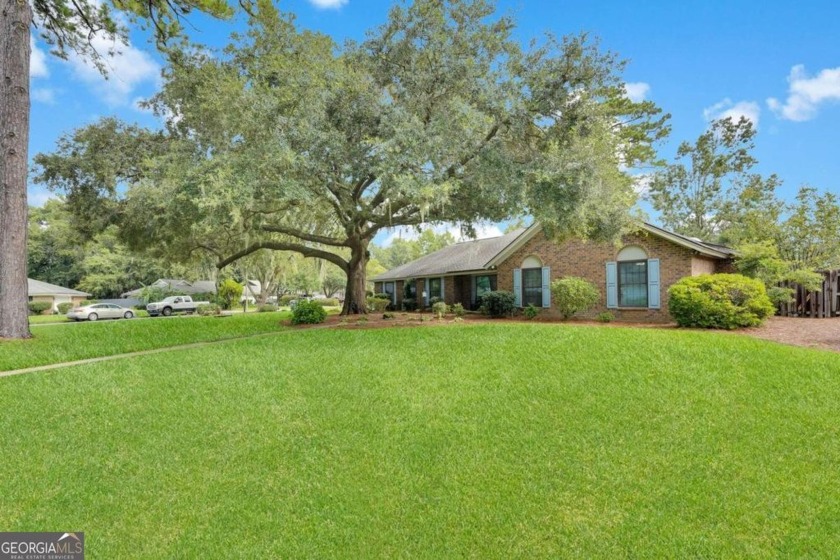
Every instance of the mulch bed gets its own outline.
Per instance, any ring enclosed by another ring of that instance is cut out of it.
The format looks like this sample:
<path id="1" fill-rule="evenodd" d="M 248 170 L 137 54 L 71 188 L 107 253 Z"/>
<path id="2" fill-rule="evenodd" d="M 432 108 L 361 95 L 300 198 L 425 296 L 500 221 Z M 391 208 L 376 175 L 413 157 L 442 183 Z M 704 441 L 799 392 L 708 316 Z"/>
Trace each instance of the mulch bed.
<path id="1" fill-rule="evenodd" d="M 588 320 L 573 319 L 565 322 L 545 317 L 539 317 L 531 321 L 520 317 L 496 319 L 490 319 L 485 316 L 472 313 L 465 315 L 462 321 L 455 321 L 453 315 L 447 315 L 443 320 L 439 320 L 429 313 L 413 313 L 396 312 L 394 318 L 384 320 L 381 314 L 345 317 L 334 315 L 329 316 L 325 322 L 319 325 L 299 325 L 302 329 L 328 326 L 341 329 L 401 328 L 412 327 L 440 327 L 460 324 L 503 323 L 515 322 L 520 323 L 530 322 L 564 324 L 613 328 L 648 328 L 671 329 L 677 328 L 675 324 L 635 323 L 619 321 L 604 323 Z M 823 319 L 771 317 L 762 327 L 733 331 L 736 334 L 749 336 L 791 345 L 824 349 L 840 352 L 840 317 Z"/>
<path id="2" fill-rule="evenodd" d="M 840 352 L 840 317 L 815 319 L 816 318 L 771 317 L 761 327 L 739 331 L 742 334 L 791 345 L 825 349 Z"/>

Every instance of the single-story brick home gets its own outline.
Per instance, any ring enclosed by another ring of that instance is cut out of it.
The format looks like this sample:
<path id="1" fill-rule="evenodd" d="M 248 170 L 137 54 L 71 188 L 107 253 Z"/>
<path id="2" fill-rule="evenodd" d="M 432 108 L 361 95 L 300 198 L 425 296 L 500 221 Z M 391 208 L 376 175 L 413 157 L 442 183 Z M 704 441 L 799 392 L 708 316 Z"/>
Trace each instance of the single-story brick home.
<path id="1" fill-rule="evenodd" d="M 88 293 L 51 284 L 41 281 L 28 278 L 28 294 L 30 302 L 50 302 L 52 305 L 52 312 L 58 312 L 58 305 L 62 303 L 71 303 L 75 305 L 91 296 Z"/>
<path id="2" fill-rule="evenodd" d="M 477 309 L 481 295 L 488 291 L 501 290 L 513 292 L 518 308 L 531 304 L 543 308 L 543 314 L 553 315 L 550 288 L 551 281 L 567 276 L 583 277 L 597 286 L 601 293 L 600 303 L 585 316 L 593 317 L 602 311 L 610 311 L 619 319 L 637 321 L 670 321 L 667 309 L 668 288 L 682 277 L 701 274 L 731 271 L 734 252 L 729 248 L 674 233 L 644 222 L 637 232 L 624 236 L 619 244 L 570 239 L 559 243 L 548 239 L 538 224 L 511 232 L 499 237 L 457 243 L 372 278 L 376 293 L 389 293 L 393 305 L 400 307 L 405 297 L 414 298 L 427 307 L 431 298 L 437 297 L 449 304 L 462 303 L 466 308 Z"/>

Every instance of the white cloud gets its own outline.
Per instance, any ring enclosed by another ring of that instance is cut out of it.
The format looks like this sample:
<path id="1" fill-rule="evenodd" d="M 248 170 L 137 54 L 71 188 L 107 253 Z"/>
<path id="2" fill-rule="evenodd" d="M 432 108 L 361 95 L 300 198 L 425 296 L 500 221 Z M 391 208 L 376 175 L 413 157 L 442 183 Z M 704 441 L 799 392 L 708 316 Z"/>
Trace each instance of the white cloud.
<path id="1" fill-rule="evenodd" d="M 32 99 L 38 102 L 45 104 L 51 105 L 55 104 L 55 90 L 48 88 L 36 88 L 31 91 L 31 95 Z"/>
<path id="2" fill-rule="evenodd" d="M 651 182 L 652 184 L 654 178 L 653 174 L 647 173 L 641 173 L 634 175 L 632 175 L 633 187 L 638 196 L 643 198 L 647 196 L 650 190 Z"/>
<path id="3" fill-rule="evenodd" d="M 398 227 L 392 229 L 390 234 L 382 241 L 381 246 L 386 247 L 390 246 L 394 240 L 398 239 L 411 240 L 417 239 L 419 235 L 418 229 L 411 227 Z M 462 235 L 459 225 L 454 223 L 448 222 L 430 227 L 438 234 L 448 232 L 455 238 L 456 242 L 468 241 L 473 239 Z M 504 234 L 496 224 L 480 224 L 475 227 L 476 239 L 481 239 L 500 236 Z M 429 229 L 429 226 L 421 226 L 422 229 Z"/>
<path id="4" fill-rule="evenodd" d="M 751 101 L 741 101 L 734 103 L 730 98 L 726 98 L 721 101 L 703 110 L 703 117 L 709 121 L 730 118 L 736 121 L 742 116 L 751 121 L 756 128 L 758 127 L 761 109 L 758 103 Z"/>
<path id="5" fill-rule="evenodd" d="M 312 5 L 319 9 L 338 9 L 347 4 L 350 0 L 308 0 Z"/>
<path id="6" fill-rule="evenodd" d="M 792 68 L 788 78 L 789 86 L 788 96 L 784 103 L 775 98 L 768 98 L 767 103 L 769 108 L 780 118 L 795 121 L 805 121 L 814 118 L 821 103 L 835 101 L 840 101 L 840 67 L 821 70 L 816 76 L 810 77 L 806 73 L 804 65 L 797 65 Z"/>
<path id="7" fill-rule="evenodd" d="M 110 106 L 132 106 L 136 96 L 132 95 L 137 87 L 146 83 L 159 83 L 161 66 L 148 53 L 131 45 L 121 45 L 100 35 L 93 38 L 92 43 L 97 52 L 101 54 L 107 71 L 107 77 L 103 76 L 89 60 L 74 53 L 70 55 L 68 62 L 76 77 L 87 84 Z"/>
<path id="8" fill-rule="evenodd" d="M 651 89 L 650 85 L 644 82 L 636 82 L 632 83 L 626 83 L 624 86 L 627 98 L 634 102 L 640 102 L 645 100 Z"/>
<path id="9" fill-rule="evenodd" d="M 41 207 L 49 200 L 58 198 L 53 193 L 36 187 L 29 187 L 27 195 L 27 201 L 30 206 Z"/>
<path id="10" fill-rule="evenodd" d="M 44 78 L 49 76 L 49 71 L 46 60 L 46 55 L 44 51 L 38 48 L 35 42 L 34 37 L 30 36 L 31 51 L 30 60 L 30 78 Z"/>

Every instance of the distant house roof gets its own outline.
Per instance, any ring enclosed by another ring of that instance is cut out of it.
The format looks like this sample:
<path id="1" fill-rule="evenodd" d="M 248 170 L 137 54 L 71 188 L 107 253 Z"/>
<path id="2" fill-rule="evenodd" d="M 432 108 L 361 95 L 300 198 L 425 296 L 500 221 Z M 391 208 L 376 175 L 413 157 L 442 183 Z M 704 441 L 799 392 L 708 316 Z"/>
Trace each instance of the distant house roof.
<path id="1" fill-rule="evenodd" d="M 458 243 L 443 248 L 435 252 L 390 270 L 373 278 L 374 281 L 392 280 L 427 276 L 434 275 L 483 270 L 494 257 L 525 233 L 529 229 L 521 228 L 499 237 L 481 239 Z"/>
<path id="2" fill-rule="evenodd" d="M 55 285 L 41 281 L 28 278 L 28 296 L 56 296 L 60 295 L 69 296 L 90 296 L 91 294 L 84 292 Z"/>
<path id="3" fill-rule="evenodd" d="M 454 244 L 400 266 L 374 277 L 372 281 L 385 281 L 479 271 L 493 268 L 505 260 L 541 230 L 537 222 L 527 228 L 519 229 L 499 237 L 482 239 Z M 707 256 L 720 259 L 729 259 L 736 253 L 726 246 L 711 243 L 672 232 L 651 224 L 642 223 L 640 229 Z"/>
<path id="4" fill-rule="evenodd" d="M 184 279 L 159 279 L 153 283 L 148 287 L 153 287 L 167 289 L 181 292 L 186 295 L 190 295 L 200 293 L 216 293 L 216 285 L 214 281 L 206 280 L 195 281 L 191 282 Z M 145 287 L 141 287 L 121 294 L 121 298 L 135 298 L 140 296 Z"/>

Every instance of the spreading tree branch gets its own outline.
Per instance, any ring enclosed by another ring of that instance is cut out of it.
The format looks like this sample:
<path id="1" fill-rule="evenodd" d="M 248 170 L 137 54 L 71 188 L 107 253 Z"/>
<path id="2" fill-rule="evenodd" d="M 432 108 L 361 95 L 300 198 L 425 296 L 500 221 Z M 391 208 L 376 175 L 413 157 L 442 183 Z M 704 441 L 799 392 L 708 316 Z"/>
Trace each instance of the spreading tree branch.
<path id="1" fill-rule="evenodd" d="M 261 230 L 268 232 L 279 233 L 287 235 L 306 241 L 339 247 L 347 246 L 345 240 L 339 240 L 334 238 L 308 233 L 292 228 L 274 225 L 262 225 Z"/>
<path id="2" fill-rule="evenodd" d="M 318 258 L 331 262 L 347 273 L 349 272 L 349 266 L 348 262 L 337 255 L 333 253 L 299 244 L 273 241 L 264 241 L 255 243 L 244 249 L 219 261 L 216 265 L 219 270 L 230 264 L 259 250 L 264 249 L 297 252 L 305 257 Z"/>

